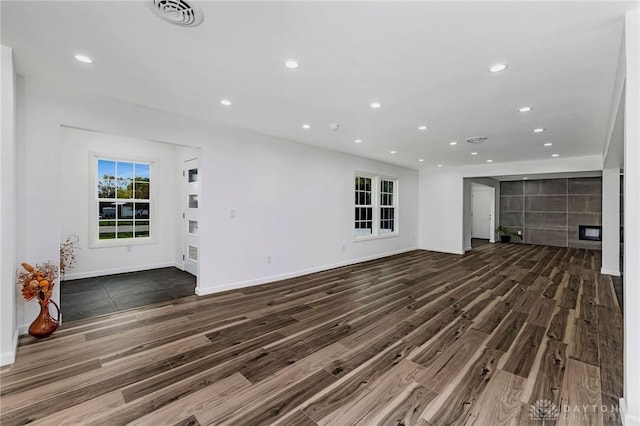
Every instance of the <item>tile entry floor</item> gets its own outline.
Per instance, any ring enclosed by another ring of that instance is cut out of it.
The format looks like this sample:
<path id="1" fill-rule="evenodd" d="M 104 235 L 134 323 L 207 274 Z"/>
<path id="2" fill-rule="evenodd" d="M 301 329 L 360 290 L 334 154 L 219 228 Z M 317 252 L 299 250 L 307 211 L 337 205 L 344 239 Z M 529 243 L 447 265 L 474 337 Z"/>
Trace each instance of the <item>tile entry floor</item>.
<path id="1" fill-rule="evenodd" d="M 61 308 L 64 321 L 70 321 L 88 318 L 167 301 L 195 294 L 196 278 L 192 275 L 173 267 L 81 279 L 62 281 L 61 286 Z"/>

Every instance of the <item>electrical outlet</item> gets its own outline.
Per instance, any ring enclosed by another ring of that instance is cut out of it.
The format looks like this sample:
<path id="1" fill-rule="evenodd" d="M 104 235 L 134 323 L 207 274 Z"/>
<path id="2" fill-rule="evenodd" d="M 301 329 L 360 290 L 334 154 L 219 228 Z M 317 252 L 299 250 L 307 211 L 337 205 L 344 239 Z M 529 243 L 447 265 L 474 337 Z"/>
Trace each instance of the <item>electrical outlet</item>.
<path id="1" fill-rule="evenodd" d="M 126 245 L 126 251 L 128 252 L 132 252 L 132 246 L 128 245 L 127 247 Z"/>
<path id="2" fill-rule="evenodd" d="M 518 230 L 517 233 L 520 237 L 522 235 L 522 231 L 520 230 Z"/>
<path id="3" fill-rule="evenodd" d="M 345 252 L 346 251 L 346 247 L 343 243 L 342 248 L 342 252 Z"/>
<path id="4" fill-rule="evenodd" d="M 236 210 L 234 209 L 230 209 L 230 218 L 232 219 L 236 218 Z"/>
<path id="5" fill-rule="evenodd" d="M 272 262 L 272 258 L 271 256 L 267 256 L 267 262 L 268 264 Z"/>

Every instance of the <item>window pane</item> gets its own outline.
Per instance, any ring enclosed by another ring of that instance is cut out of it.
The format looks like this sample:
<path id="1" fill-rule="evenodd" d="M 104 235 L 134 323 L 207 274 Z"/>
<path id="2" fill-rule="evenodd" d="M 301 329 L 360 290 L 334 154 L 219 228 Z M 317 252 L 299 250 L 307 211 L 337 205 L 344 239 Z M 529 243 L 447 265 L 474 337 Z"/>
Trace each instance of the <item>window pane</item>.
<path id="1" fill-rule="evenodd" d="M 117 178 L 121 179 L 132 180 L 133 180 L 134 174 L 134 167 L 133 163 L 125 162 L 117 162 L 117 168 L 116 170 L 117 174 Z"/>
<path id="2" fill-rule="evenodd" d="M 108 179 L 109 175 L 103 175 L 101 179 L 98 180 L 98 198 L 115 198 L 116 188 L 115 180 L 109 178 Z"/>
<path id="3" fill-rule="evenodd" d="M 114 202 L 98 202 L 98 219 L 116 219 L 116 208 Z"/>
<path id="4" fill-rule="evenodd" d="M 150 166 L 151 165 L 147 164 L 136 163 L 135 166 L 135 179 L 136 181 L 140 181 L 149 182 L 150 180 Z"/>
<path id="5" fill-rule="evenodd" d="M 135 191 L 134 198 L 137 199 L 149 199 L 149 186 L 150 184 L 146 182 L 135 182 L 134 187 Z"/>
<path id="6" fill-rule="evenodd" d="M 118 215 L 118 219 L 132 219 L 133 217 L 133 203 L 127 202 L 129 203 L 118 203 L 117 206 Z"/>
<path id="7" fill-rule="evenodd" d="M 131 181 L 127 182 L 121 180 L 117 182 L 116 194 L 116 198 L 121 199 L 129 199 L 133 198 L 132 186 L 132 182 Z"/>
<path id="8" fill-rule="evenodd" d="M 99 240 L 112 239 L 116 239 L 116 234 L 115 232 L 116 228 L 116 221 L 99 221 Z"/>
<path id="9" fill-rule="evenodd" d="M 99 178 L 110 179 L 115 179 L 116 173 L 116 162 L 109 160 L 104 160 L 100 159 L 98 162 L 98 170 L 97 174 Z"/>
<path id="10" fill-rule="evenodd" d="M 133 238 L 133 222 L 131 221 L 118 221 L 117 224 L 117 237 L 118 239 L 125 238 Z"/>
<path id="11" fill-rule="evenodd" d="M 190 245 L 188 247 L 188 253 L 187 255 L 189 259 L 197 262 L 198 258 L 198 248 Z"/>
<path id="12" fill-rule="evenodd" d="M 393 193 L 393 189 L 394 183 L 393 181 L 388 181 L 388 192 Z"/>
<path id="13" fill-rule="evenodd" d="M 150 234 L 149 229 L 149 221 L 135 221 L 135 237 L 149 237 Z"/>
<path id="14" fill-rule="evenodd" d="M 188 170 L 188 182 L 192 183 L 194 182 L 198 182 L 198 169 L 196 168 L 197 169 L 192 169 Z"/>
<path id="15" fill-rule="evenodd" d="M 198 232 L 198 222 L 196 221 L 189 220 L 188 223 L 188 232 L 191 234 L 197 234 Z"/>
<path id="16" fill-rule="evenodd" d="M 198 208 L 198 195 L 192 195 L 194 194 L 190 195 L 189 196 L 189 204 L 188 202 L 189 208 Z"/>
<path id="17" fill-rule="evenodd" d="M 135 218 L 138 219 L 149 219 L 150 215 L 149 214 L 149 203 L 135 203 Z"/>

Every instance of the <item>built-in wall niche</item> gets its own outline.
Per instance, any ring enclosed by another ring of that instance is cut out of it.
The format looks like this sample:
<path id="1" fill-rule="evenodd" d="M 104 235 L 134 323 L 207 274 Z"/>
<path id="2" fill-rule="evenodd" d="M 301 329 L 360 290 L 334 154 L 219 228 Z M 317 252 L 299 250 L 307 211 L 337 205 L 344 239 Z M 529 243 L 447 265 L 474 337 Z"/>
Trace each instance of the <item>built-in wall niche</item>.
<path id="1" fill-rule="evenodd" d="M 602 228 L 601 226 L 579 225 L 579 240 L 601 241 L 601 236 Z"/>

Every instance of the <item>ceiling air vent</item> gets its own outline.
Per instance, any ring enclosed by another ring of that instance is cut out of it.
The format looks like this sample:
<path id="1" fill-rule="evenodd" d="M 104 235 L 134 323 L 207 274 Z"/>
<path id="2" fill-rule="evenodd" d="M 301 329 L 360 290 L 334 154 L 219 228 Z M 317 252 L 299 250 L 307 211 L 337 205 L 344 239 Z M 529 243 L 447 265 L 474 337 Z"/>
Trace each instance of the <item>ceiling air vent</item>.
<path id="1" fill-rule="evenodd" d="M 485 136 L 473 136 L 475 137 L 470 137 L 465 139 L 466 142 L 473 144 L 478 144 L 487 140 L 487 137 Z"/>
<path id="2" fill-rule="evenodd" d="M 156 15 L 169 22 L 181 26 L 198 26 L 203 20 L 203 14 L 184 0 L 152 0 L 149 5 Z"/>

